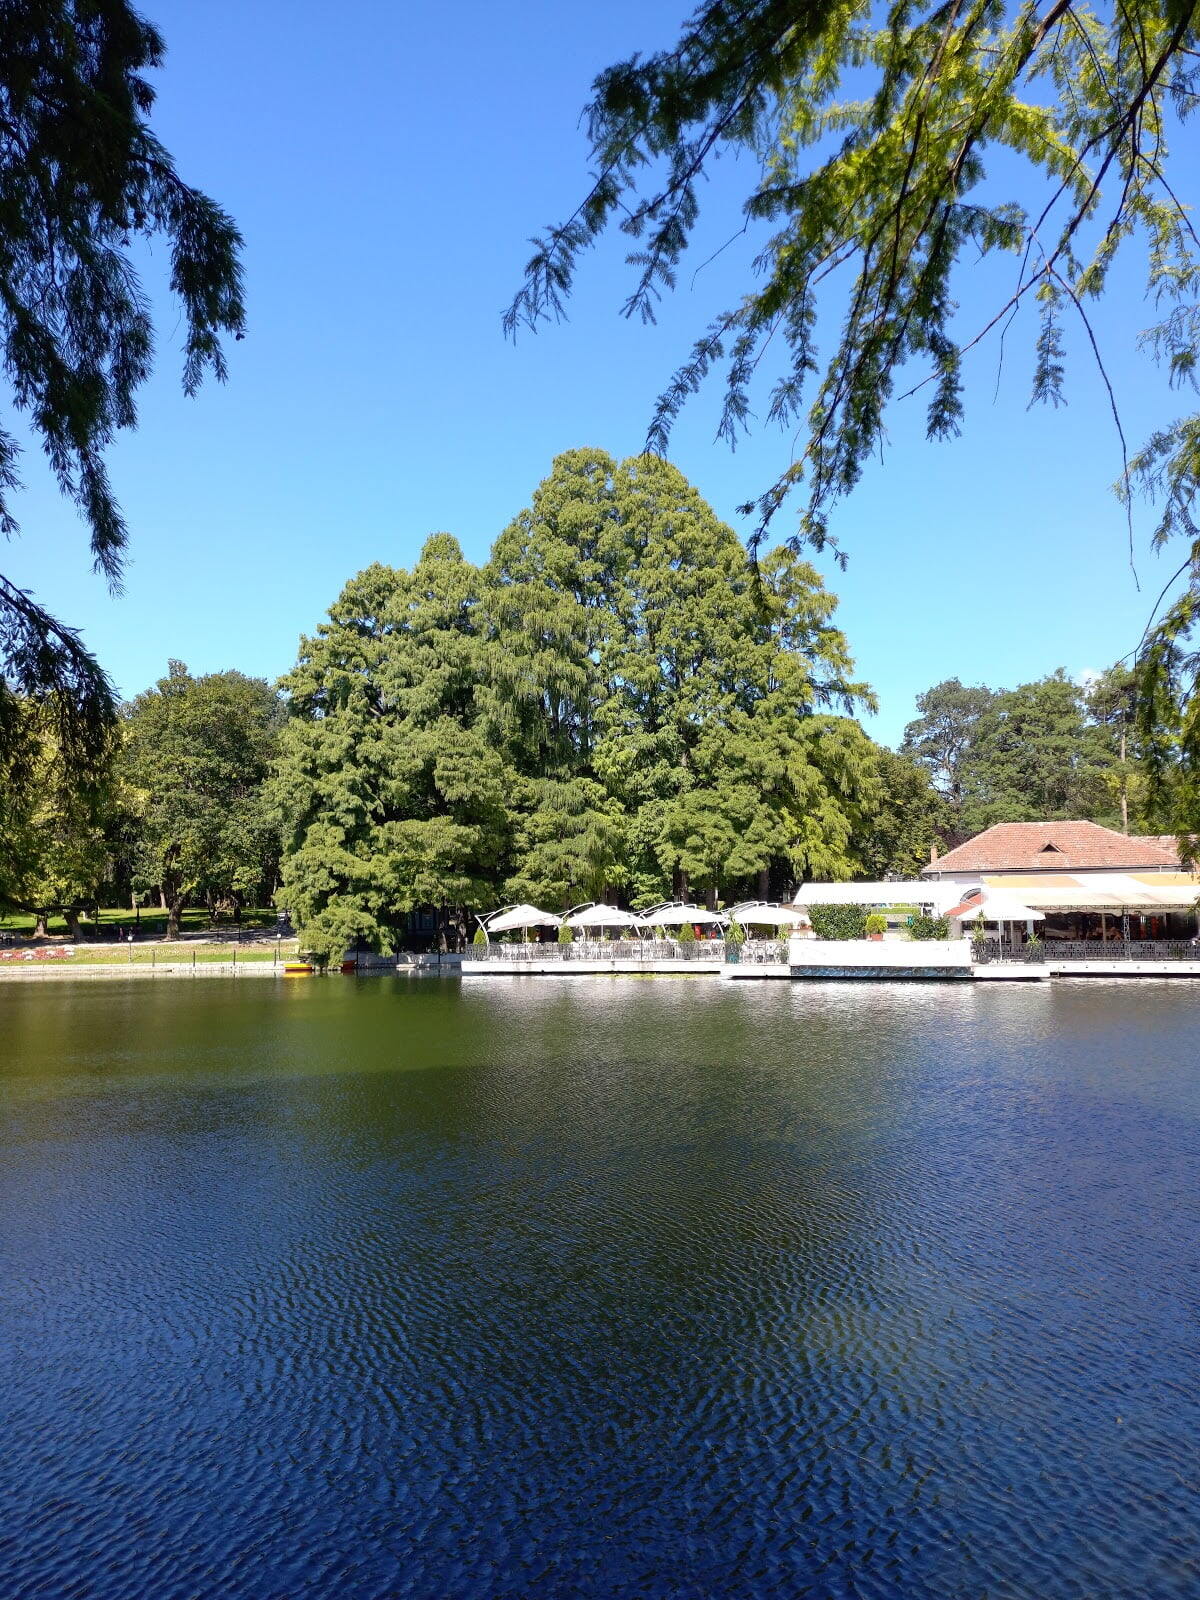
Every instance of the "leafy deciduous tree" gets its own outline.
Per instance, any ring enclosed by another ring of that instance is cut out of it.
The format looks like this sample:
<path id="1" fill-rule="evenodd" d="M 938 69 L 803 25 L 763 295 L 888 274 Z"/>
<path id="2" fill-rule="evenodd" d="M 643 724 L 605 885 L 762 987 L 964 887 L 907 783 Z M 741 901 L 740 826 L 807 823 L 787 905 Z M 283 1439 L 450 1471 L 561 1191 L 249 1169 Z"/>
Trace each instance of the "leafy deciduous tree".
<path id="1" fill-rule="evenodd" d="M 191 896 L 240 903 L 266 887 L 278 854 L 277 830 L 265 787 L 278 740 L 281 710 L 276 694 L 266 682 L 232 671 L 192 678 L 183 662 L 171 661 L 168 676 L 126 706 L 119 769 L 132 794 L 138 821 L 137 875 L 144 884 L 160 886 L 168 914 L 167 937 L 177 936 L 183 906 Z"/>

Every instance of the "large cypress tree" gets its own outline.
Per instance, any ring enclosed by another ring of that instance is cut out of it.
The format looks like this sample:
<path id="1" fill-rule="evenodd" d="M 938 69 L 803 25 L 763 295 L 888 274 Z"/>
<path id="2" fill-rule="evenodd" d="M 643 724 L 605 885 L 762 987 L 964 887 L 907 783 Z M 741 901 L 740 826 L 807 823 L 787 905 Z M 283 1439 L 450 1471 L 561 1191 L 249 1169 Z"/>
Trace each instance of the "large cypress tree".
<path id="1" fill-rule="evenodd" d="M 302 640 L 298 664 L 282 682 L 290 712 L 276 780 L 285 822 L 285 856 L 281 897 L 303 928 L 308 949 L 334 955 L 361 938 L 377 948 L 394 948 L 406 913 L 419 906 L 436 906 L 447 923 L 462 905 L 490 901 L 502 868 L 509 832 L 509 779 L 499 754 L 483 733 L 477 695 L 486 676 L 478 627 L 480 578 L 448 533 L 428 539 L 412 573 L 376 564 L 349 582 L 314 637 Z"/>
<path id="2" fill-rule="evenodd" d="M 575 900 L 601 897 L 627 880 L 624 799 L 605 783 L 597 755 L 628 620 L 626 587 L 632 556 L 630 529 L 620 501 L 620 472 L 606 452 L 582 448 L 558 456 L 529 504 L 498 537 L 485 573 L 485 608 L 490 649 L 483 701 L 489 733 L 513 769 L 517 848 L 506 894 L 563 905 Z"/>
<path id="3" fill-rule="evenodd" d="M 513 898 L 560 906 L 622 893 L 633 903 L 691 891 L 728 898 L 802 876 L 847 876 L 861 866 L 869 819 L 882 793 L 878 750 L 850 715 L 871 696 L 855 679 L 846 641 L 832 619 L 837 604 L 811 567 L 779 549 L 754 567 L 741 543 L 674 466 L 646 457 L 619 463 L 600 450 L 576 450 L 559 457 L 525 509 L 504 529 L 482 571 L 469 566 L 448 534 L 430 540 L 412 573 L 375 565 L 350 583 L 284 683 L 291 709 L 278 783 L 288 821 L 283 892 L 312 949 L 333 953 L 360 937 L 377 946 L 393 943 L 402 913 L 420 906 L 467 907 Z"/>

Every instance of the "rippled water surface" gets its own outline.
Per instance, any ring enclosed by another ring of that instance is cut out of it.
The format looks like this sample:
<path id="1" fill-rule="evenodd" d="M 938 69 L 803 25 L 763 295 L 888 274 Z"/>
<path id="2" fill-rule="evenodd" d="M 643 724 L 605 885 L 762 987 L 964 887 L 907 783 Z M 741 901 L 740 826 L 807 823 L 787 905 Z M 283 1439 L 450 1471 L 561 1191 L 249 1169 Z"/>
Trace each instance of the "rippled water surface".
<path id="1" fill-rule="evenodd" d="M 792 1597 L 1155 1597 L 1200 1595 L 1200 1075 L 1196 1047 L 1200 991 L 1188 984 L 931 986 L 614 979 L 299 982 L 246 978 L 0 985 L 0 1591 L 6 1600 L 295 1600 L 299 1597 Z"/>

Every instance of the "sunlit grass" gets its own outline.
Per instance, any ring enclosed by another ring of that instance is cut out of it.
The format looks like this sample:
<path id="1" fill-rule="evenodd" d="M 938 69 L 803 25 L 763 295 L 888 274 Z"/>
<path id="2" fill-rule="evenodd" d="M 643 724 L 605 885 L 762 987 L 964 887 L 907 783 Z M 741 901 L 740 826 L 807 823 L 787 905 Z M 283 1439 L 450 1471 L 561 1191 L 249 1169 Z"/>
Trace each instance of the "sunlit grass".
<path id="1" fill-rule="evenodd" d="M 141 907 L 139 914 L 126 907 L 100 909 L 98 921 L 90 916 L 80 918 L 81 933 L 86 938 L 112 936 L 118 927 L 126 932 L 135 931 L 139 937 L 162 937 L 166 932 L 167 912 L 159 907 Z M 180 924 L 182 932 L 224 931 L 228 932 L 261 930 L 276 927 L 278 914 L 273 907 L 244 909 L 238 924 L 230 917 L 222 917 L 215 923 L 206 908 L 190 908 L 183 911 Z M 0 913 L 0 931 L 32 936 L 35 925 L 33 914 L 21 912 Z M 65 918 L 55 914 L 48 919 L 48 935 L 65 937 L 69 931 Z"/>

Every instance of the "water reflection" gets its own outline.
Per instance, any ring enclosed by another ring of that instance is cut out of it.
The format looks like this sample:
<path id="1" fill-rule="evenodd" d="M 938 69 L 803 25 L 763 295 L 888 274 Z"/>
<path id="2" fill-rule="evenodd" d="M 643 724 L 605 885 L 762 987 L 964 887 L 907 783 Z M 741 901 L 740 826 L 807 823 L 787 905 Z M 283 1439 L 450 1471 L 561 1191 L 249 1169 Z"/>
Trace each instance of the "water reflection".
<path id="1" fill-rule="evenodd" d="M 1200 1584 L 1194 1467 L 1200 1097 L 1191 1061 L 1196 1005 L 1187 986 L 989 991 L 980 986 L 741 985 L 633 980 L 277 983 L 244 979 L 0 989 L 0 1225 L 3 1231 L 0 1514 L 12 1593 L 64 1592 L 81 1580 L 97 1598 L 330 1594 L 359 1596 L 1177 1595 Z"/>

